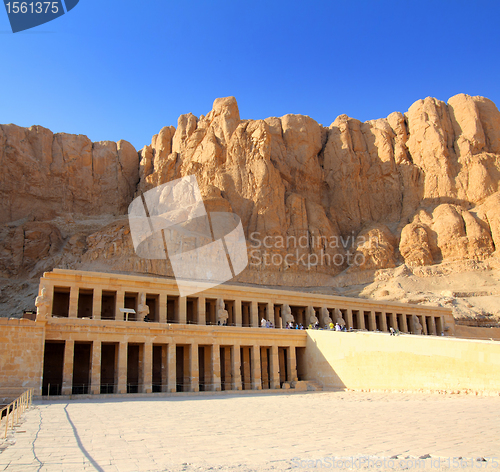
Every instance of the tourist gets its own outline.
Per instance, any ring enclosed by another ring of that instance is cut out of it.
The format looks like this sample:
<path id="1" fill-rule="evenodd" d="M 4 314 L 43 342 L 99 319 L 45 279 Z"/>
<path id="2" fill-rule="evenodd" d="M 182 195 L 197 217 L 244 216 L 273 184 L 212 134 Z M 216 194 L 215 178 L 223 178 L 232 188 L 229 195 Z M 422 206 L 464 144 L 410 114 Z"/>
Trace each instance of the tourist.
<path id="1" fill-rule="evenodd" d="M 265 318 L 262 318 L 261 321 L 261 327 L 266 327 L 266 322 Z"/>
<path id="2" fill-rule="evenodd" d="M 337 324 L 336 322 L 335 329 L 337 331 L 341 331 L 341 327 L 338 322 Z"/>
<path id="3" fill-rule="evenodd" d="M 334 325 L 332 320 L 329 324 L 329 328 L 330 330 L 334 330 Z"/>
<path id="4" fill-rule="evenodd" d="M 301 322 L 300 324 L 300 329 L 303 330 L 304 328 L 303 324 Z"/>

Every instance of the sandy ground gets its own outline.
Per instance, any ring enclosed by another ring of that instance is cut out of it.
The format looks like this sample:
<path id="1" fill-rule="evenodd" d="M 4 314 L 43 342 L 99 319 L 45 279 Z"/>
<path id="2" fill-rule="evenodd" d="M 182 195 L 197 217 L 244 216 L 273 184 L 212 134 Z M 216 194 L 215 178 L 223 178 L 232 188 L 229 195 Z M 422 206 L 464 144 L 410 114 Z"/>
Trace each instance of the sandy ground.
<path id="1" fill-rule="evenodd" d="M 40 402 L 26 413 L 22 423 L 8 441 L 9 446 L 0 455 L 0 470 L 15 471 L 81 471 L 86 470 L 111 471 L 259 471 L 344 469 L 349 470 L 498 470 L 500 466 L 500 397 L 474 397 L 466 396 L 352 392 L 314 392 L 301 394 L 258 394 L 130 399 Z"/>

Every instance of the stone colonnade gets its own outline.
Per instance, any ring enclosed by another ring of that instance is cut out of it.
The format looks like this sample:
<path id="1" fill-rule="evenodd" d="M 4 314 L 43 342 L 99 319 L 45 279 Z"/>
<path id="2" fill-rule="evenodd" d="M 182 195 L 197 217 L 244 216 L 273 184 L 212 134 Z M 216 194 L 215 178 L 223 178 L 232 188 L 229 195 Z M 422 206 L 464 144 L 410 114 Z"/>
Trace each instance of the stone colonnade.
<path id="1" fill-rule="evenodd" d="M 305 328 L 317 320 L 323 329 L 330 322 L 342 324 L 348 329 L 389 332 L 391 328 L 406 333 L 433 335 L 454 334 L 454 321 L 450 310 L 444 308 L 384 302 L 260 288 L 222 285 L 185 297 L 180 296 L 174 281 L 161 279 L 66 271 L 56 269 L 42 278 L 41 285 L 47 287 L 51 301 L 51 316 L 59 318 L 144 322 L 214 326 L 222 324 L 237 327 L 260 327 L 263 320 L 274 328 L 284 328 L 283 309 L 289 310 L 295 324 L 302 324 Z M 227 313 L 227 320 L 221 321 L 218 307 L 223 307 Z"/>

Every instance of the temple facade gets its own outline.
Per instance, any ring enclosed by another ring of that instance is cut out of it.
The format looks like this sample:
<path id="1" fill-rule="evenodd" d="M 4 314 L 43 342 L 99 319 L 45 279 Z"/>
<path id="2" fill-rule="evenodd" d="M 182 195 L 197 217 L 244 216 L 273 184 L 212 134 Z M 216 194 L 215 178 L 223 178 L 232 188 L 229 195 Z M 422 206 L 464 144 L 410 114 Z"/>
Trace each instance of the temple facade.
<path id="1" fill-rule="evenodd" d="M 332 322 L 353 331 L 387 332 L 391 330 L 414 334 L 453 336 L 455 327 L 451 310 L 446 308 L 383 302 L 311 293 L 222 284 L 208 289 L 199 284 L 196 295 L 181 298 L 173 279 L 55 269 L 41 277 L 39 294 L 37 298 L 38 314 L 33 324 L 44 332 L 33 341 L 40 344 L 40 363 L 44 365 L 35 372 L 35 390 L 44 395 L 127 393 L 184 392 L 293 388 L 306 378 L 306 330 L 294 327 L 318 324 L 322 327 Z M 285 329 L 292 322 L 294 329 Z"/>

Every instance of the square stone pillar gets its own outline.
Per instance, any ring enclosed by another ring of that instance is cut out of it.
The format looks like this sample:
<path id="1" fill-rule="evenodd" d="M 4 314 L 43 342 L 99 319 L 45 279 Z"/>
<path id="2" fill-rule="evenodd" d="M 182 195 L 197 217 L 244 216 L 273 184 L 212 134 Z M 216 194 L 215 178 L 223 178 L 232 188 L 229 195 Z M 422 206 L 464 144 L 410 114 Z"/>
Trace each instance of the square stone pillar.
<path id="1" fill-rule="evenodd" d="M 387 321 L 386 312 L 381 312 L 381 330 L 385 332 L 389 331 L 387 324 Z"/>
<path id="2" fill-rule="evenodd" d="M 65 340 L 64 357 L 62 386 L 61 395 L 71 395 L 72 393 L 73 366 L 74 362 L 74 340 Z"/>
<path id="3" fill-rule="evenodd" d="M 271 346 L 269 363 L 270 361 L 270 372 L 271 376 L 270 381 L 270 389 L 280 389 L 279 361 L 278 346 L 274 345 Z"/>
<path id="4" fill-rule="evenodd" d="M 422 326 L 422 333 L 426 335 L 428 334 L 427 329 L 426 316 L 424 315 L 422 315 L 418 317 L 419 319 L 419 321 Z"/>
<path id="5" fill-rule="evenodd" d="M 69 310 L 68 317 L 71 318 L 78 318 L 78 314 L 77 316 L 78 308 L 79 288 L 75 286 L 71 286 L 70 291 Z"/>
<path id="6" fill-rule="evenodd" d="M 158 298 L 159 308 L 158 312 L 159 314 L 159 323 L 166 323 L 167 321 L 167 294 L 165 293 L 160 293 Z"/>
<path id="7" fill-rule="evenodd" d="M 201 325 L 206 325 L 206 302 L 205 297 L 198 297 L 198 324 Z"/>
<path id="8" fill-rule="evenodd" d="M 372 331 L 376 331 L 377 327 L 376 320 L 376 316 L 374 311 L 372 310 L 369 315 L 369 330 Z"/>
<path id="9" fill-rule="evenodd" d="M 116 376 L 117 380 L 117 394 L 127 394 L 127 371 L 128 349 L 128 342 L 120 342 L 118 349 L 118 364 Z"/>
<path id="10" fill-rule="evenodd" d="M 357 313 L 358 329 L 367 329 L 367 327 L 365 325 L 364 315 L 364 311 L 362 310 L 357 310 Z M 353 315 L 354 317 L 354 314 Z"/>
<path id="11" fill-rule="evenodd" d="M 431 334 L 433 335 L 437 335 L 436 322 L 436 320 L 434 316 L 432 316 L 430 317 L 431 321 Z"/>
<path id="12" fill-rule="evenodd" d="M 142 389 L 143 393 L 152 393 L 152 384 L 153 350 L 153 346 L 151 341 L 147 341 L 144 345 L 143 357 L 142 370 L 143 368 L 142 379 L 143 377 Z"/>
<path id="13" fill-rule="evenodd" d="M 261 371 L 260 346 L 256 345 L 252 345 L 252 389 L 258 390 L 262 390 Z"/>
<path id="14" fill-rule="evenodd" d="M 348 308 L 350 309 L 347 309 L 347 318 L 346 322 L 347 326 L 347 329 L 352 328 L 353 328 L 353 318 L 352 309 Z"/>
<path id="15" fill-rule="evenodd" d="M 280 307 L 278 306 L 274 306 L 274 327 L 277 328 L 283 328 L 282 323 L 282 319 L 280 316 Z"/>
<path id="16" fill-rule="evenodd" d="M 190 356 L 189 354 L 190 364 L 190 392 L 199 392 L 199 364 L 198 347 L 198 343 L 193 343 L 189 346 Z"/>
<path id="17" fill-rule="evenodd" d="M 123 290 L 119 290 L 116 292 L 115 313 L 115 320 L 120 321 L 124 321 L 125 317 L 125 313 L 123 313 L 119 310 L 124 308 L 125 304 L 125 293 Z"/>
<path id="18" fill-rule="evenodd" d="M 292 345 L 287 349 L 288 353 L 287 364 L 288 370 L 287 368 L 289 378 L 286 380 L 291 382 L 293 381 L 297 381 L 298 379 L 297 371 L 296 356 L 296 350 L 295 346 Z"/>
<path id="19" fill-rule="evenodd" d="M 168 343 L 168 353 L 167 358 L 168 356 L 167 379 L 167 392 L 171 393 L 176 392 L 176 343 Z"/>
<path id="20" fill-rule="evenodd" d="M 179 324 L 187 324 L 187 297 L 180 297 L 179 295 L 178 302 L 178 313 L 179 317 L 178 320 Z"/>
<path id="21" fill-rule="evenodd" d="M 100 288 L 94 288 L 93 297 L 93 316 L 92 314 L 93 319 L 99 320 L 101 319 L 102 303 L 102 289 Z"/>
<path id="22" fill-rule="evenodd" d="M 92 346 L 91 369 L 91 394 L 100 394 L 101 378 L 101 341 L 93 341 Z"/>
<path id="23" fill-rule="evenodd" d="M 252 300 L 251 305 L 251 310 L 250 317 L 251 327 L 258 327 L 260 326 L 260 322 L 258 310 L 258 302 Z"/>
<path id="24" fill-rule="evenodd" d="M 390 314 L 391 318 L 391 321 L 393 329 L 399 329 L 398 326 L 397 316 L 396 313 L 392 313 Z"/>
<path id="25" fill-rule="evenodd" d="M 406 314 L 402 314 L 401 318 L 398 318 L 402 320 L 402 326 L 400 330 L 402 332 L 407 333 L 409 331 L 408 329 L 406 317 Z"/>
<path id="26" fill-rule="evenodd" d="M 211 377 L 212 387 L 212 391 L 221 391 L 221 380 L 220 357 L 220 348 L 219 344 L 214 344 L 211 346 L 212 364 L 212 373 Z"/>
<path id="27" fill-rule="evenodd" d="M 266 320 L 267 320 L 274 323 L 274 303 L 272 302 L 267 302 L 266 305 L 266 317 L 265 315 Z"/>
<path id="28" fill-rule="evenodd" d="M 234 303 L 234 318 L 235 326 L 241 327 L 242 325 L 242 303 L 241 299 L 236 299 Z"/>
<path id="29" fill-rule="evenodd" d="M 232 381 L 232 390 L 242 390 L 241 362 L 241 348 L 239 344 L 232 347 L 232 370 L 233 374 Z"/>

